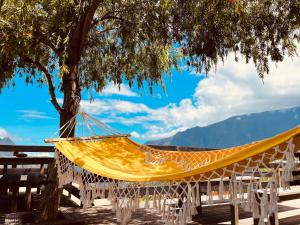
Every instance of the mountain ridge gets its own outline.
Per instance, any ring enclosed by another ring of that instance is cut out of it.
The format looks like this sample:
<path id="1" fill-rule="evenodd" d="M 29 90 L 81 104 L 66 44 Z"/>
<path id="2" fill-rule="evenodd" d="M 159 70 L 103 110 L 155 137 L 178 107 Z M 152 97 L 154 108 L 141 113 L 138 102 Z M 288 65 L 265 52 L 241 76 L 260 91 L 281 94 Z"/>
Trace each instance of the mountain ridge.
<path id="1" fill-rule="evenodd" d="M 201 127 L 197 126 L 178 133 L 170 137 L 158 140 L 150 141 L 145 144 L 152 145 L 168 145 L 183 146 L 201 148 L 226 148 L 238 145 L 240 145 L 267 138 L 275 135 L 292 128 L 300 124 L 300 107 L 296 107 L 292 108 L 248 114 L 244 115 L 234 116 L 219 122 L 207 126 Z"/>

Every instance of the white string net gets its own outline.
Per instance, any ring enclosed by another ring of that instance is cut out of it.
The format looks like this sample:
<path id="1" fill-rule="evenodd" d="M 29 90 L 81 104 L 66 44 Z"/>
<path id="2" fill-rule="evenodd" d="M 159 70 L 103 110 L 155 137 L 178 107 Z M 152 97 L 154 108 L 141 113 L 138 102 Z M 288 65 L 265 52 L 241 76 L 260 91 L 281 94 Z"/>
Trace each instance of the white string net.
<path id="1" fill-rule="evenodd" d="M 59 182 L 61 187 L 72 182 L 78 183 L 80 191 L 80 197 L 84 207 L 90 207 L 96 198 L 107 198 L 109 199 L 118 219 L 121 224 L 125 224 L 129 222 L 132 214 L 139 208 L 155 208 L 162 217 L 166 224 L 185 225 L 197 212 L 196 208 L 200 205 L 201 194 L 206 194 L 206 202 L 209 206 L 214 203 L 213 193 L 218 193 L 218 198 L 222 200 L 227 199 L 232 205 L 240 204 L 245 210 L 253 212 L 253 218 L 259 218 L 259 224 L 263 225 L 265 220 L 272 214 L 277 214 L 277 196 L 279 185 L 285 189 L 289 187 L 289 182 L 293 179 L 292 172 L 295 166 L 294 149 L 294 145 L 292 139 L 283 145 L 277 146 L 268 151 L 222 168 L 194 176 L 176 180 L 160 182 L 131 182 L 106 178 L 89 172 L 77 166 L 66 158 L 62 153 L 56 150 L 56 154 Z M 158 164 L 164 163 L 168 160 L 174 160 L 186 170 L 191 170 L 211 163 L 211 159 L 204 153 L 195 152 L 191 153 L 195 159 L 188 166 L 183 154 L 182 157 L 173 158 L 157 150 L 147 151 L 147 146 L 142 149 L 147 152 L 148 156 L 145 163 Z M 233 149 L 228 149 L 229 153 Z"/>

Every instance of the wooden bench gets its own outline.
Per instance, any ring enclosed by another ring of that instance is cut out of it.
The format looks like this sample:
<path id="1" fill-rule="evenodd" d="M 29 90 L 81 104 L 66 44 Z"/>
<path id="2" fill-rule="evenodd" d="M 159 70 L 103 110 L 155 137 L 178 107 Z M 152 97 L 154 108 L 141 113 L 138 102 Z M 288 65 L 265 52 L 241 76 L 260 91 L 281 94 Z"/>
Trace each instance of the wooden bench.
<path id="1" fill-rule="evenodd" d="M 10 157 L 6 157 L 4 158 L 0 158 L 0 164 L 5 165 L 1 172 L 0 179 L 0 195 L 7 195 L 9 189 L 12 193 L 12 197 L 11 212 L 16 212 L 18 208 L 17 204 L 18 200 L 19 192 L 19 188 L 23 187 L 26 188 L 25 199 L 25 210 L 31 210 L 31 188 L 35 188 L 40 189 L 42 185 L 46 185 L 48 181 L 47 180 L 47 174 L 40 170 L 36 173 L 34 169 L 31 173 L 31 168 L 8 168 L 8 165 L 34 165 L 38 164 L 39 165 L 43 165 L 51 163 L 54 159 L 50 157 L 28 157 L 24 158 Z"/>
<path id="2" fill-rule="evenodd" d="M 0 175 L 0 200 L 6 197 L 12 197 L 10 212 L 16 212 L 18 208 L 22 209 L 23 208 L 18 206 L 19 192 L 19 188 L 25 188 L 25 199 L 24 210 L 31 210 L 35 208 L 31 206 L 32 200 L 32 188 L 37 188 L 37 193 L 41 199 L 38 209 L 40 220 L 54 218 L 58 210 L 58 204 L 49 199 L 50 196 L 51 200 L 60 194 L 56 191 L 57 185 L 57 178 L 54 157 L 38 157 L 38 153 L 46 154 L 44 153 L 54 152 L 54 147 L 50 146 L 26 146 L 4 145 L 0 145 L 0 152 L 13 152 L 15 156 L 5 157 L 0 157 Z M 35 152 L 31 156 L 23 157 L 27 154 L 17 154 L 21 152 Z M 45 193 L 40 194 L 41 187 L 45 187 Z M 52 201 L 52 205 L 48 203 Z M 18 156 L 24 156 L 22 157 L 16 157 Z"/>

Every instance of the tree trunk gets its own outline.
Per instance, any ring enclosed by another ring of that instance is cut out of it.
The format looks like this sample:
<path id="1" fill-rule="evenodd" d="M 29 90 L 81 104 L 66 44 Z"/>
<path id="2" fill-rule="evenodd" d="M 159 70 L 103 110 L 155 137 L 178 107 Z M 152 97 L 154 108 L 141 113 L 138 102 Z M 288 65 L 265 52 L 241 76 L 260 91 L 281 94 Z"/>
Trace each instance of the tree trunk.
<path id="1" fill-rule="evenodd" d="M 66 61 L 69 71 L 68 73 L 63 75 L 62 88 L 64 95 L 63 105 L 60 111 L 60 137 L 64 138 L 69 137 L 74 137 L 75 135 L 76 118 L 75 117 L 79 110 L 81 96 L 81 92 L 78 68 L 79 61 L 86 41 L 87 34 L 91 26 L 93 16 L 101 1 L 92 1 L 90 7 L 88 7 L 86 12 L 84 12 L 75 30 L 73 31 L 68 50 L 68 58 Z M 52 174 L 53 181 L 45 188 L 43 195 L 42 209 L 38 221 L 54 220 L 56 217 L 60 202 L 60 198 L 62 193 L 62 189 L 58 188 L 58 177 L 57 179 L 56 167 Z"/>
<path id="2" fill-rule="evenodd" d="M 65 127 L 60 130 L 60 136 L 64 138 L 67 137 L 75 137 L 75 132 L 76 118 L 74 118 L 78 112 L 81 98 L 81 91 L 79 81 L 78 66 L 69 66 L 69 73 L 63 76 L 63 81 L 62 90 L 64 93 L 64 98 L 62 110 L 60 114 L 60 128 Z M 52 168 L 49 175 L 49 182 L 46 186 L 43 195 L 41 206 L 41 210 L 37 217 L 37 221 L 39 222 L 55 220 L 56 218 L 60 202 L 61 195 L 62 193 L 62 189 L 58 188 L 58 184 L 57 173 L 56 169 L 53 164 L 50 168 Z M 48 203 L 51 202 L 51 204 Z"/>
<path id="3" fill-rule="evenodd" d="M 62 88 L 64 95 L 63 107 L 61 108 L 63 109 L 60 115 L 60 128 L 61 128 L 65 125 L 65 129 L 61 129 L 60 133 L 61 137 L 73 137 L 75 136 L 75 132 L 76 118 L 74 118 L 78 112 L 81 98 L 81 90 L 79 82 L 78 66 L 69 66 L 69 74 L 65 74 L 63 77 L 63 83 Z"/>

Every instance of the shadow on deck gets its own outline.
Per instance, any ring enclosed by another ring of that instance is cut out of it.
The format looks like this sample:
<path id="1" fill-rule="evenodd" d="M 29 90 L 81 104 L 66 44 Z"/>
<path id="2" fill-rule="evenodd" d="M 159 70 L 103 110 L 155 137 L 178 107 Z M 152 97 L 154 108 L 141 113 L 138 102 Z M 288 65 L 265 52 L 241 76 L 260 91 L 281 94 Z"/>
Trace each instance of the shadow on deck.
<path id="1" fill-rule="evenodd" d="M 116 219 L 115 214 L 112 210 L 105 206 L 97 206 L 87 209 L 61 208 L 64 215 L 68 218 L 78 219 L 84 220 L 86 225 L 110 225 L 119 224 Z M 203 207 L 203 214 L 195 217 L 192 222 L 189 223 L 189 225 L 213 225 L 230 224 L 230 210 L 229 205 L 223 204 L 225 205 L 217 205 L 213 206 Z M 141 209 L 134 213 L 132 219 L 129 223 L 129 225 L 164 225 L 163 221 L 162 221 L 160 216 L 151 210 Z M 300 215 L 292 215 L 279 221 L 280 225 L 295 225 L 300 224 Z M 299 209 L 299 208 L 282 205 L 279 205 L 279 213 L 287 212 Z M 240 210 L 239 216 L 240 220 L 251 218 L 251 213 Z M 248 219 L 246 223 L 241 221 L 240 225 L 248 225 L 253 224 L 252 219 Z"/>
<path id="2" fill-rule="evenodd" d="M 196 224 L 207 225 L 231 224 L 227 222 L 230 221 L 230 210 L 229 205 L 225 204 L 222 205 L 217 205 L 213 206 L 203 207 L 203 214 L 201 215 L 195 216 L 193 220 Z M 241 209 L 239 209 L 239 218 L 240 220 L 250 218 L 252 218 L 252 213 L 246 212 Z M 294 210 L 299 208 L 280 205 L 279 205 L 278 209 L 279 213 Z M 299 225 L 300 223 L 300 216 L 299 214 L 298 219 Z M 281 222 L 280 220 L 280 224 L 286 224 Z M 240 224 L 243 225 L 243 223 Z M 295 223 L 292 224 L 295 225 Z"/>

